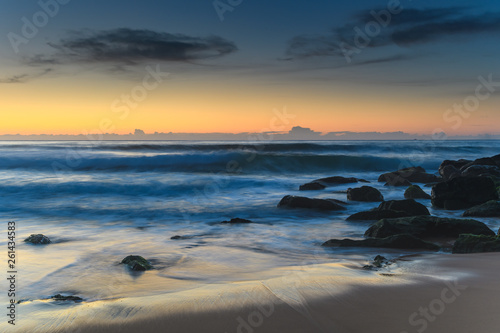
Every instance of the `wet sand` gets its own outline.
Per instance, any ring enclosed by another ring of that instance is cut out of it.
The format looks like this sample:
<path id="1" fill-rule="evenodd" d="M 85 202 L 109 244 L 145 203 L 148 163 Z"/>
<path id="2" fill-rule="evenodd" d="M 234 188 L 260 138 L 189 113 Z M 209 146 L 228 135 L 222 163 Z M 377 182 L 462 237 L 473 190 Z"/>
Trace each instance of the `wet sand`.
<path id="1" fill-rule="evenodd" d="M 272 277 L 257 281 L 204 285 L 183 291 L 146 297 L 132 297 L 113 300 L 66 305 L 33 302 L 19 305 L 19 323 L 13 332 L 204 332 L 329 332 L 410 333 L 414 332 L 495 333 L 500 325 L 500 286 L 498 275 L 500 271 L 500 253 L 462 255 L 440 254 L 409 257 L 386 270 L 370 271 L 360 269 L 364 263 L 355 261 L 335 264 L 325 264 L 275 269 Z"/>

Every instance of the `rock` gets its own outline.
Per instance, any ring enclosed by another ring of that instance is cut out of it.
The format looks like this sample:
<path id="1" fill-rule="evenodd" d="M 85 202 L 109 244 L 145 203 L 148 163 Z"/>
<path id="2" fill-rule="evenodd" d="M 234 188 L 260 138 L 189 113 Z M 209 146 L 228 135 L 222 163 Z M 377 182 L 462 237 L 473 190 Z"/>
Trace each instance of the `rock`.
<path id="1" fill-rule="evenodd" d="M 389 262 L 386 258 L 380 255 L 378 255 L 374 258 L 373 265 L 374 266 L 379 268 L 382 267 L 383 265 L 387 265 Z"/>
<path id="2" fill-rule="evenodd" d="M 183 237 L 179 235 L 174 235 L 176 236 L 173 236 L 169 239 L 174 240 L 179 240 L 183 239 Z"/>
<path id="3" fill-rule="evenodd" d="M 237 218 L 233 218 L 229 221 L 223 221 L 220 223 L 225 224 L 244 224 L 253 223 L 252 221 L 245 219 Z"/>
<path id="4" fill-rule="evenodd" d="M 466 217 L 500 217 L 500 202 L 495 200 L 491 200 L 483 204 L 476 206 L 473 207 L 464 212 L 463 216 Z"/>
<path id="5" fill-rule="evenodd" d="M 283 197 L 279 203 L 277 207 L 298 208 L 302 208 L 322 210 L 343 210 L 346 208 L 338 204 L 342 202 L 332 199 L 314 199 L 305 197 L 293 196 L 288 195 Z"/>
<path id="6" fill-rule="evenodd" d="M 319 183 L 325 185 L 344 184 L 353 183 L 357 183 L 358 181 L 367 182 L 366 180 L 363 180 L 352 177 L 346 178 L 347 177 L 336 176 L 332 176 L 334 177 L 330 177 L 318 179 L 313 181 L 315 183 Z"/>
<path id="7" fill-rule="evenodd" d="M 384 248 L 407 249 L 423 249 L 434 250 L 436 251 L 440 249 L 440 247 L 432 243 L 427 242 L 410 235 L 396 235 L 385 238 L 370 238 L 362 240 L 358 240 L 344 239 L 342 240 L 332 239 L 322 244 L 322 246 L 329 247 L 363 247 Z"/>
<path id="8" fill-rule="evenodd" d="M 445 167 L 450 166 L 454 167 L 458 172 L 462 172 L 459 170 L 464 166 L 473 162 L 470 160 L 461 159 L 457 161 L 451 160 L 446 160 L 442 162 L 438 170 L 440 175 L 447 180 L 446 174 Z M 451 170 L 453 169 L 448 169 Z"/>
<path id="9" fill-rule="evenodd" d="M 46 236 L 42 234 L 31 234 L 29 237 L 24 240 L 26 242 L 37 245 L 42 245 L 49 244 L 51 243 L 50 239 Z"/>
<path id="10" fill-rule="evenodd" d="M 367 211 L 357 213 L 352 215 L 347 218 L 347 220 L 378 220 L 386 218 L 393 218 L 414 216 L 425 215 L 430 215 L 428 209 L 423 205 L 419 203 L 412 199 L 407 199 L 405 200 L 393 200 L 382 202 L 377 208 Z"/>
<path id="11" fill-rule="evenodd" d="M 407 187 L 412 185 L 413 184 L 409 181 L 405 179 L 401 178 L 395 178 L 390 182 L 388 182 L 383 185 L 386 186 L 403 187 Z"/>
<path id="12" fill-rule="evenodd" d="M 486 158 L 480 158 L 473 161 L 469 163 L 464 165 L 460 168 L 462 171 L 471 166 L 497 166 L 495 159 L 488 157 L 484 157 Z"/>
<path id="13" fill-rule="evenodd" d="M 321 190 L 326 188 L 326 186 L 322 184 L 315 182 L 310 182 L 312 183 L 307 183 L 300 186 L 299 189 L 299 190 L 303 191 L 316 190 Z"/>
<path id="14" fill-rule="evenodd" d="M 445 181 L 453 179 L 461 176 L 462 174 L 460 170 L 454 166 L 452 165 L 447 165 L 440 169 L 440 173 Z"/>
<path id="15" fill-rule="evenodd" d="M 498 166 L 488 165 L 473 165 L 468 167 L 462 172 L 462 176 L 496 176 L 496 177 L 500 176 L 500 169 Z"/>
<path id="16" fill-rule="evenodd" d="M 432 204 L 437 207 L 451 210 L 466 209 L 489 201 L 498 199 L 498 193 L 492 179 L 488 177 L 460 177 L 437 184 L 432 187 Z"/>
<path id="17" fill-rule="evenodd" d="M 153 269 L 153 266 L 144 258 L 140 256 L 129 255 L 121 261 L 122 264 L 126 264 L 131 270 L 136 271 L 144 271 L 148 270 Z"/>
<path id="18" fill-rule="evenodd" d="M 83 300 L 83 299 L 79 297 L 75 296 L 64 296 L 60 294 L 57 294 L 51 297 L 51 299 L 53 299 L 57 301 L 65 301 L 82 302 Z"/>
<path id="19" fill-rule="evenodd" d="M 435 238 L 457 238 L 460 234 L 471 233 L 481 235 L 494 235 L 494 232 L 483 223 L 475 220 L 467 219 L 442 218 L 431 216 L 418 216 L 414 217 L 410 217 L 390 219 L 384 219 L 380 220 L 370 227 L 365 233 L 365 237 L 382 238 L 400 234 L 409 234 L 422 239 Z"/>
<path id="20" fill-rule="evenodd" d="M 472 235 L 474 234 L 461 234 L 454 244 L 452 252 L 456 254 L 472 253 L 493 252 L 500 252 L 500 237 L 498 236 Z"/>
<path id="21" fill-rule="evenodd" d="M 363 186 L 359 188 L 349 188 L 347 191 L 347 198 L 348 200 L 357 201 L 372 202 L 376 202 L 383 201 L 384 199 L 380 191 L 375 188 L 368 186 Z"/>
<path id="22" fill-rule="evenodd" d="M 403 180 L 407 180 L 408 182 L 427 183 L 439 182 L 441 178 L 431 174 L 426 173 L 425 169 L 421 167 L 410 167 L 393 172 L 382 174 L 378 179 L 379 182 L 385 182 L 391 186 L 399 186 L 394 184 L 399 184 L 403 183 Z"/>
<path id="23" fill-rule="evenodd" d="M 405 191 L 404 196 L 407 199 L 431 199 L 431 196 L 425 192 L 417 185 L 412 185 Z"/>

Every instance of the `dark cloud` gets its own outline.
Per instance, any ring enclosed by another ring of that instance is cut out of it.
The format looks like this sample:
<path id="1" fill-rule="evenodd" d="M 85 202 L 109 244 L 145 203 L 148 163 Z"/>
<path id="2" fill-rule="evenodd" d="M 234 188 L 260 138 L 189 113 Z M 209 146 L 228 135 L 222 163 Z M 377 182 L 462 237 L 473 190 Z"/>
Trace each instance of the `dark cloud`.
<path id="1" fill-rule="evenodd" d="M 362 47 L 379 47 L 395 45 L 400 46 L 427 43 L 447 36 L 486 33 L 500 31 L 500 13 L 486 13 L 478 15 L 467 14 L 467 8 L 461 7 L 421 10 L 417 9 L 405 9 L 398 14 L 392 14 L 389 21 L 382 15 L 378 19 L 389 23 L 385 26 L 379 25 L 381 32 L 367 36 L 368 40 Z M 343 57 L 345 53 L 345 47 L 358 48 L 360 43 L 356 44 L 356 37 L 360 35 L 358 31 L 366 32 L 368 22 L 378 22 L 375 13 L 381 13 L 380 8 L 372 11 L 368 10 L 355 15 L 353 23 L 333 29 L 331 34 L 327 35 L 303 36 L 297 36 L 290 40 L 287 49 L 287 55 L 296 58 L 305 58 L 321 56 L 338 56 Z M 367 40 L 362 38 L 360 40 L 364 42 Z"/>
<path id="2" fill-rule="evenodd" d="M 5 83 L 9 84 L 16 83 L 24 83 L 30 81 L 30 80 L 38 78 L 47 74 L 53 71 L 51 68 L 47 68 L 41 72 L 32 74 L 25 74 L 27 73 L 15 75 L 2 79 L 0 79 L 0 83 Z"/>
<path id="3" fill-rule="evenodd" d="M 65 63 L 70 62 L 103 63 L 132 65 L 151 60 L 160 61 L 179 61 L 183 62 L 220 57 L 237 51 L 235 44 L 220 37 L 215 36 L 203 37 L 195 37 L 179 34 L 173 34 L 148 30 L 136 30 L 124 28 L 104 31 L 85 31 L 74 33 L 68 38 L 63 39 L 58 42 L 48 44 L 53 48 L 57 50 L 57 54 L 50 56 L 38 55 L 30 60 L 32 64 L 45 63 Z"/>

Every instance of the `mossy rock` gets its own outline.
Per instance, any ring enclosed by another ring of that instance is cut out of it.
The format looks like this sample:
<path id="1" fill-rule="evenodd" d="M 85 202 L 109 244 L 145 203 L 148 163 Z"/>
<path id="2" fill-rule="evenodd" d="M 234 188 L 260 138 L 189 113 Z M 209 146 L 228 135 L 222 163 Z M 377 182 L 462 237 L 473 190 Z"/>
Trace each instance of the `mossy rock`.
<path id="1" fill-rule="evenodd" d="M 369 228 L 365 233 L 365 237 L 383 238 L 400 234 L 409 234 L 422 239 L 437 238 L 445 238 L 456 239 L 462 234 L 474 234 L 492 236 L 496 234 L 482 222 L 470 219 L 465 219 L 443 218 L 431 216 L 417 216 L 415 217 L 409 217 L 390 219 L 383 219 L 378 221 Z"/>
<path id="2" fill-rule="evenodd" d="M 479 235 L 467 234 L 463 234 L 455 241 L 452 252 L 459 254 L 470 253 L 497 252 L 500 252 L 500 236 L 491 236 Z"/>
<path id="3" fill-rule="evenodd" d="M 349 188 L 347 191 L 347 199 L 353 201 L 373 202 L 377 202 L 384 201 L 384 197 L 378 189 L 368 186 L 363 186 L 359 188 Z"/>
<path id="4" fill-rule="evenodd" d="M 153 267 L 148 260 L 147 260 L 141 256 L 129 255 L 121 261 L 122 264 L 126 264 L 131 270 L 136 271 L 144 271 L 153 269 Z"/>
<path id="5" fill-rule="evenodd" d="M 42 234 L 31 234 L 29 237 L 24 240 L 26 242 L 37 245 L 41 245 L 50 244 L 51 242 L 51 240 L 46 236 Z"/>
<path id="6" fill-rule="evenodd" d="M 464 212 L 463 216 L 468 217 L 466 216 L 475 217 L 500 217 L 500 202 L 495 200 L 491 200 L 483 204 L 476 206 L 473 207 Z"/>
<path id="7" fill-rule="evenodd" d="M 413 185 L 409 187 L 408 187 L 403 196 L 407 199 L 431 199 L 430 195 L 423 191 L 421 187 L 417 185 Z"/>
<path id="8" fill-rule="evenodd" d="M 75 296 L 64 296 L 60 294 L 57 294 L 51 297 L 51 299 L 58 301 L 65 301 L 82 302 L 83 300 L 83 299 L 79 297 Z"/>
<path id="9" fill-rule="evenodd" d="M 412 199 L 408 199 L 404 200 L 395 200 L 385 201 L 381 203 L 378 207 L 368 211 L 359 212 L 352 215 L 347 218 L 347 220 L 378 220 L 386 218 L 396 218 L 414 216 L 426 215 L 430 215 L 428 210 L 423 204 L 419 203 Z"/>
<path id="10" fill-rule="evenodd" d="M 423 249 L 437 251 L 441 248 L 434 243 L 427 242 L 408 234 L 401 234 L 382 238 L 369 238 L 361 240 L 343 239 L 332 239 L 322 244 L 322 246 L 329 247 L 357 247 L 380 248 L 405 249 Z"/>

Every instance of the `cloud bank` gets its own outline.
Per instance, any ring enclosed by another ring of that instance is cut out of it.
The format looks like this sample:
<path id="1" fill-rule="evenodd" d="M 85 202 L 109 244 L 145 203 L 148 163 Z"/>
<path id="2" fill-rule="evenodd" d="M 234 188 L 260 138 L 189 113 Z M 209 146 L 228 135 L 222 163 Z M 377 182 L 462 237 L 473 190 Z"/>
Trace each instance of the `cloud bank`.
<path id="1" fill-rule="evenodd" d="M 232 42 L 217 36 L 201 37 L 194 37 L 181 34 L 174 34 L 149 30 L 138 30 L 125 28 L 111 30 L 99 31 L 85 31 L 73 32 L 70 37 L 48 44 L 58 52 L 52 55 L 37 55 L 29 60 L 32 64 L 99 63 L 133 65 L 148 61 L 171 61 L 184 62 L 221 57 L 237 51 L 236 45 Z"/>
<path id="2" fill-rule="evenodd" d="M 368 42 L 363 46 L 374 48 L 388 46 L 398 46 L 403 47 L 418 44 L 425 44 L 456 35 L 467 35 L 500 32 L 500 13 L 484 13 L 475 15 L 468 13 L 468 8 L 460 7 L 425 9 L 403 9 L 397 14 L 386 16 L 388 10 L 379 8 L 357 13 L 352 22 L 346 25 L 333 28 L 330 34 L 302 36 L 296 36 L 289 41 L 286 52 L 288 56 L 296 59 L 323 56 L 338 56 L 343 57 L 344 53 L 341 47 L 343 43 L 353 46 L 360 30 L 364 33 L 370 22 L 377 22 L 380 28 L 379 32 L 370 37 Z"/>

